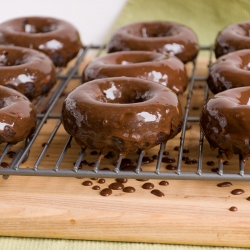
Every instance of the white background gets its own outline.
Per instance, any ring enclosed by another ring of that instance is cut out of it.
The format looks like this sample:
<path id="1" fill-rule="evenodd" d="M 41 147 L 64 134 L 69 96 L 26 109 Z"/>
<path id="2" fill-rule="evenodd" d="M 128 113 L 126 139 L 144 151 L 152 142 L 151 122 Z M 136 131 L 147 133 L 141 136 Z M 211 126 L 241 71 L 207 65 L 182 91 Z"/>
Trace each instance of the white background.
<path id="1" fill-rule="evenodd" d="M 1 8 L 0 23 L 16 17 L 31 16 L 48 16 L 63 19 L 71 23 L 76 27 L 80 34 L 82 42 L 86 45 L 95 44 L 101 44 L 107 33 L 110 29 L 126 3 L 127 0 L 38 0 L 7 0 L 1 2 Z"/>

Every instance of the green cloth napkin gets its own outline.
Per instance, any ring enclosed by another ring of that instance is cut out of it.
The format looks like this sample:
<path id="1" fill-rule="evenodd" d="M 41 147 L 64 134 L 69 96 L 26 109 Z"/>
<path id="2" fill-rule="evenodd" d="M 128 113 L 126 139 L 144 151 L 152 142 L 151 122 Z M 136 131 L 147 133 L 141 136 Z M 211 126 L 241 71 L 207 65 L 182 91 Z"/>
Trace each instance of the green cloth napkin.
<path id="1" fill-rule="evenodd" d="M 113 31 L 119 27 L 133 22 L 158 20 L 173 21 L 181 23 L 193 29 L 198 36 L 200 45 L 212 45 L 219 31 L 228 25 L 232 23 L 243 21 L 250 20 L 250 0 L 129 0 L 112 28 L 108 34 L 106 40 L 108 40 Z"/>
<path id="2" fill-rule="evenodd" d="M 117 28 L 121 26 L 132 22 L 150 20 L 167 20 L 182 23 L 192 28 L 197 34 L 201 45 L 212 45 L 219 30 L 231 23 L 247 20 L 249 19 L 250 4 L 250 0 L 229 0 L 225 1 L 221 0 L 129 0 L 112 28 L 107 36 L 106 42 L 113 31 Z M 0 249 L 3 250 L 59 250 L 64 250 L 68 249 L 81 250 L 99 249 L 106 250 L 186 250 L 223 250 L 227 249 L 234 250 L 243 248 L 214 247 L 192 246 L 157 244 L 133 243 L 91 241 L 71 240 L 49 239 L 21 238 L 13 237 L 0 237 Z"/>

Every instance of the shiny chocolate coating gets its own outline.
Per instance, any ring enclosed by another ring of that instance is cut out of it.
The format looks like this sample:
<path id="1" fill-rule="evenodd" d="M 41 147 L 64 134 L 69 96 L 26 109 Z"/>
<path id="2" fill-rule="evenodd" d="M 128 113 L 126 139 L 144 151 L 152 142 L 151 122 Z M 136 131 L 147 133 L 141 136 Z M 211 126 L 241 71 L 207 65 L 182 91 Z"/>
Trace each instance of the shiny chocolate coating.
<path id="1" fill-rule="evenodd" d="M 122 27 L 116 30 L 113 34 L 107 46 L 107 52 L 126 51 L 136 50 L 145 51 L 154 51 L 166 54 L 174 55 L 179 58 L 182 62 L 186 63 L 192 60 L 197 56 L 199 48 L 198 44 L 198 40 L 196 35 L 193 30 L 181 24 L 170 22 L 153 21 L 149 22 L 143 22 L 133 23 Z"/>
<path id="2" fill-rule="evenodd" d="M 174 56 L 161 54 L 162 53 L 143 51 L 123 51 L 121 52 L 117 52 L 98 57 L 91 61 L 85 68 L 82 75 L 82 81 L 85 82 L 101 78 L 114 77 L 125 76 L 130 77 L 134 77 L 142 79 L 156 82 L 168 87 L 176 93 L 179 94 L 184 92 L 187 86 L 188 82 L 188 77 L 186 71 L 185 66 L 179 59 Z"/>
<path id="3" fill-rule="evenodd" d="M 249 86 L 250 80 L 250 50 L 246 49 L 247 50 L 241 50 L 233 52 L 220 57 L 210 68 L 209 75 L 207 81 L 209 87 L 211 91 L 215 94 L 223 91 L 229 89 L 239 87 Z"/>
<path id="4" fill-rule="evenodd" d="M 76 142 L 82 147 L 87 146 L 92 149 L 101 151 L 105 155 L 110 149 L 124 155 L 140 150 L 146 150 L 155 146 L 172 138 L 180 132 L 183 122 L 181 106 L 176 94 L 166 87 L 153 82 L 135 78 L 121 77 L 110 78 L 100 79 L 88 82 L 78 87 L 70 93 L 63 103 L 62 114 L 62 122 L 66 131 L 75 138 Z"/>
<path id="5" fill-rule="evenodd" d="M 246 49 L 250 49 L 250 38 L 249 34 L 250 30 L 250 21 L 244 21 L 246 22 L 241 22 L 232 24 L 228 26 L 221 31 L 219 33 L 216 38 L 215 45 L 215 49 L 214 49 L 216 57 L 217 58 L 221 56 L 234 51 Z"/>
<path id="6" fill-rule="evenodd" d="M 250 103 L 249 99 L 250 95 L 250 87 L 241 87 L 227 90 L 215 95 L 214 97 L 209 99 L 204 106 L 201 116 L 200 120 L 200 124 L 203 132 L 210 145 L 211 149 L 219 148 L 221 151 L 225 153 L 229 160 L 234 154 L 241 154 L 244 160 L 245 159 L 250 156 L 250 140 L 249 142 L 250 134 Z"/>
<path id="7" fill-rule="evenodd" d="M 0 143 L 5 143 L 3 142 L 15 144 L 25 139 L 35 131 L 36 125 L 36 113 L 34 107 L 26 97 L 15 90 L 1 86 L 0 87 Z"/>
<path id="8" fill-rule="evenodd" d="M 13 46 L 8 46 L 0 45 L 0 85 L 12 88 L 23 94 L 31 100 L 32 99 L 42 94 L 46 93 L 53 87 L 56 82 L 56 75 L 55 68 L 51 60 L 44 54 L 38 51 L 31 49 Z"/>
<path id="9" fill-rule="evenodd" d="M 75 27 L 69 23 L 65 21 L 49 17 L 20 17 L 22 18 L 17 18 L 6 21 L 0 24 L 0 44 L 8 45 L 12 45 L 30 48 L 40 51 L 48 55 L 56 66 L 66 66 L 68 62 L 76 56 L 82 46 L 79 34 Z"/>

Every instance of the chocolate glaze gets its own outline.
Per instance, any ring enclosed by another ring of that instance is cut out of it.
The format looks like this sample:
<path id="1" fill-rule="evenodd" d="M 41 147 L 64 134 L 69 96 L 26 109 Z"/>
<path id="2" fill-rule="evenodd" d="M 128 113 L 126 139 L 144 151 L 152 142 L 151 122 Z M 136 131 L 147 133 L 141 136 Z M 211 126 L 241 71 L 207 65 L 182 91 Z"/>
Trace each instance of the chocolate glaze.
<path id="1" fill-rule="evenodd" d="M 244 21 L 246 22 L 241 22 L 232 24 L 228 26 L 218 33 L 215 44 L 215 52 L 216 58 L 217 58 L 223 55 L 237 50 L 250 49 L 250 38 L 249 34 L 250 26 L 250 21 Z"/>
<path id="2" fill-rule="evenodd" d="M 0 44 L 8 45 L 12 45 L 30 48 L 41 51 L 49 56 L 56 66 L 66 66 L 68 62 L 76 56 L 82 45 L 81 43 L 79 34 L 73 25 L 65 21 L 49 17 L 24 17 L 20 18 L 17 18 L 6 21 L 0 24 Z"/>
<path id="3" fill-rule="evenodd" d="M 123 192 L 130 193 L 134 193 L 136 191 L 134 187 L 128 186 L 129 187 L 125 187 L 123 190 Z"/>
<path id="4" fill-rule="evenodd" d="M 204 134 L 210 145 L 211 149 L 219 148 L 223 152 L 224 152 L 229 160 L 234 154 L 242 154 L 243 159 L 246 159 L 250 154 L 249 140 L 250 136 L 250 109 L 249 105 L 250 87 L 242 87 L 240 88 L 230 89 L 216 95 L 212 98 L 208 100 L 204 106 L 201 116 L 200 120 L 200 124 Z"/>
<path id="5" fill-rule="evenodd" d="M 102 78 L 123 76 L 140 78 L 141 79 L 153 81 L 161 84 L 168 87 L 176 93 L 179 94 L 184 92 L 188 84 L 188 78 L 184 64 L 180 60 L 174 56 L 169 55 L 165 55 L 160 53 L 143 51 L 128 51 L 124 52 L 118 52 L 98 57 L 91 61 L 85 68 L 82 75 L 82 79 L 83 83 L 93 80 Z"/>
<path id="6" fill-rule="evenodd" d="M 0 87 L 0 143 L 8 142 L 14 144 L 25 139 L 35 131 L 36 125 L 36 113 L 34 107 L 26 97 L 15 90 L 1 86 Z"/>
<path id="7" fill-rule="evenodd" d="M 197 55 L 199 47 L 197 37 L 193 30 L 181 24 L 170 22 L 152 21 L 150 22 L 143 22 L 133 23 L 122 27 L 116 30 L 113 34 L 107 46 L 107 51 L 109 52 L 137 50 L 142 51 L 156 51 L 162 53 L 168 53 L 176 56 L 185 63 L 194 59 Z"/>
<path id="8" fill-rule="evenodd" d="M 230 182 L 223 182 L 216 185 L 219 187 L 228 187 L 232 186 L 232 183 Z"/>
<path id="9" fill-rule="evenodd" d="M 239 50 L 241 51 L 236 51 L 223 56 L 218 59 L 210 68 L 209 75 L 207 81 L 209 87 L 211 91 L 215 94 L 223 91 L 228 89 L 240 87 L 249 86 L 250 76 L 250 67 L 249 63 L 250 59 L 250 50 Z M 249 44 L 250 42 L 250 36 L 249 38 Z"/>
<path id="10" fill-rule="evenodd" d="M 14 89 L 23 94 L 30 99 L 32 99 L 42 94 L 46 93 L 53 87 L 56 82 L 56 74 L 54 66 L 50 59 L 45 55 L 36 50 L 18 47 L 10 46 L 6 46 L 0 45 L 0 85 Z"/>
<path id="11" fill-rule="evenodd" d="M 117 78 L 109 78 L 91 81 L 80 86 L 71 92 L 63 103 L 62 114 L 62 120 L 65 130 L 74 137 L 77 143 L 82 147 L 87 146 L 94 150 L 101 150 L 104 155 L 110 150 L 115 151 L 124 155 L 141 150 L 146 150 L 155 146 L 172 138 L 180 132 L 183 123 L 181 106 L 176 94 L 167 88 L 159 84 L 149 81 L 134 78 L 122 77 Z"/>

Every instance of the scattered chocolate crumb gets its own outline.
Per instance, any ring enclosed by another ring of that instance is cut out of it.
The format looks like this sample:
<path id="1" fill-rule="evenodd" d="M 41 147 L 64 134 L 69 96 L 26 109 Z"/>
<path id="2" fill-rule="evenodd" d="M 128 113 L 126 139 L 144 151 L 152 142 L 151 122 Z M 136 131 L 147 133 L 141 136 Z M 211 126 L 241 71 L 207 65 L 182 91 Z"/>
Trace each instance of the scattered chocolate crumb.
<path id="1" fill-rule="evenodd" d="M 100 186 L 96 185 L 91 188 L 94 190 L 100 190 Z"/>
<path id="2" fill-rule="evenodd" d="M 137 181 L 141 181 L 141 182 L 150 180 L 148 179 L 136 179 Z"/>
<path id="3" fill-rule="evenodd" d="M 229 165 L 229 163 L 226 159 L 223 163 L 223 165 Z"/>

